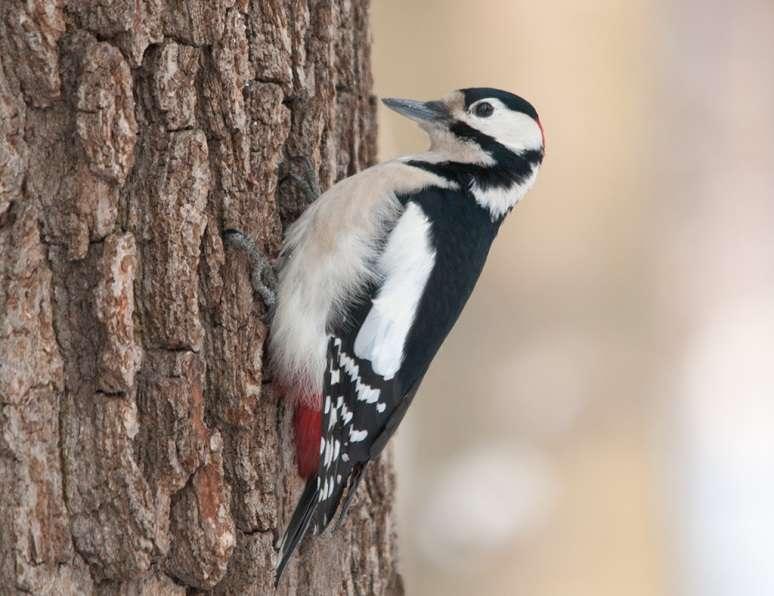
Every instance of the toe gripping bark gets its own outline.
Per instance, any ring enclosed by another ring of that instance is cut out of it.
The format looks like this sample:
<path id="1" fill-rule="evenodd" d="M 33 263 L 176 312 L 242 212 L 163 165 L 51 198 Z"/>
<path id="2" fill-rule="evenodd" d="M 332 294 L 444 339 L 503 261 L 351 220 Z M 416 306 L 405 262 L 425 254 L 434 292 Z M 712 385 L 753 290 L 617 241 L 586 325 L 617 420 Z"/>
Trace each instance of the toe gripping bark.
<path id="1" fill-rule="evenodd" d="M 251 284 L 255 292 L 261 297 L 270 314 L 276 302 L 276 294 L 277 276 L 267 256 L 259 249 L 254 241 L 241 231 L 234 229 L 228 229 L 224 231 L 225 243 L 245 251 L 249 261 L 251 273 Z"/>

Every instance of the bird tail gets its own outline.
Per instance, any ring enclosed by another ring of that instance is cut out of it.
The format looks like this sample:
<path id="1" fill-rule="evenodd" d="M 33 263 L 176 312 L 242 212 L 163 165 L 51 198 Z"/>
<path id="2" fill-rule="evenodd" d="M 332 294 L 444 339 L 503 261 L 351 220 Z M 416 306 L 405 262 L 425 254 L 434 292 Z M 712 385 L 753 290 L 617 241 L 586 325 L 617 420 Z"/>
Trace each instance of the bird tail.
<path id="1" fill-rule="evenodd" d="M 318 500 L 318 477 L 314 475 L 307 480 L 305 488 L 296 506 L 279 548 L 279 557 L 275 572 L 275 588 L 277 587 L 284 571 L 293 553 L 307 532 L 314 515 Z"/>
<path id="2" fill-rule="evenodd" d="M 347 495 L 340 509 L 336 526 L 337 529 L 343 524 L 346 514 L 352 502 L 353 498 L 362 479 L 368 462 L 357 464 L 354 468 L 348 484 Z"/>

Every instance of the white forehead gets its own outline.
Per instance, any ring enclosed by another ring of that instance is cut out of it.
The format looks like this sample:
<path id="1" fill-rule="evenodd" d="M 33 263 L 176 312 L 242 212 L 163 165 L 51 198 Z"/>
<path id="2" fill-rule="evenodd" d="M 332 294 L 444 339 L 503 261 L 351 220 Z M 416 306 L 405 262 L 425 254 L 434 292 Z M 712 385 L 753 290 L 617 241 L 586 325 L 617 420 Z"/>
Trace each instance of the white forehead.
<path id="1" fill-rule="evenodd" d="M 539 150 L 543 143 L 543 136 L 540 128 L 533 118 L 524 113 L 511 110 L 497 98 L 484 98 L 473 103 L 465 110 L 461 108 L 455 116 L 460 120 L 472 127 L 495 139 L 500 143 L 517 153 L 528 150 Z M 495 109 L 489 117 L 479 117 L 475 115 L 475 106 L 484 102 L 489 103 Z"/>

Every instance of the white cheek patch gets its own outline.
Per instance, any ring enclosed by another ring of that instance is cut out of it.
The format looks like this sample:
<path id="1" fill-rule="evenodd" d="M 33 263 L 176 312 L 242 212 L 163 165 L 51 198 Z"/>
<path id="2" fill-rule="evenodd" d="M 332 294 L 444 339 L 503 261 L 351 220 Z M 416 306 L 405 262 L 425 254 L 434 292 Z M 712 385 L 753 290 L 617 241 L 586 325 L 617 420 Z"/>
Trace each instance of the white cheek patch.
<path id="1" fill-rule="evenodd" d="M 466 112 L 459 118 L 470 126 L 493 138 L 498 142 L 516 153 L 532 150 L 540 150 L 543 144 L 543 134 L 537 122 L 526 114 L 511 110 L 498 99 L 494 98 L 488 98 L 475 103 L 488 102 L 494 107 L 493 113 L 488 117 L 479 117 L 472 113 Z"/>

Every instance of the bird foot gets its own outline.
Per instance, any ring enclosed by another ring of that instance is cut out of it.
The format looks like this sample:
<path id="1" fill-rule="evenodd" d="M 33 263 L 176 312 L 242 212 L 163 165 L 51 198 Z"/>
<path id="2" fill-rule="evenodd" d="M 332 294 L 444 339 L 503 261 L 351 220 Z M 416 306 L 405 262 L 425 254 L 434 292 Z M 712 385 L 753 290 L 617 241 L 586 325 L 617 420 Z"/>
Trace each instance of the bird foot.
<path id="1" fill-rule="evenodd" d="M 276 297 L 277 277 L 271 263 L 264 253 L 259 249 L 254 241 L 241 231 L 234 229 L 226 229 L 223 234 L 225 242 L 231 246 L 242 250 L 246 253 L 251 271 L 250 279 L 254 292 L 260 296 L 268 310 L 271 313 L 276 303 Z"/>
<path id="2" fill-rule="evenodd" d="M 316 200 L 322 193 L 321 192 L 317 171 L 311 159 L 307 156 L 303 156 L 297 159 L 300 163 L 304 174 L 300 175 L 295 173 L 291 169 L 288 176 L 301 187 L 307 201 L 310 204 Z"/>
<path id="3" fill-rule="evenodd" d="M 258 247 L 254 241 L 240 230 L 228 229 L 223 232 L 224 241 L 231 246 L 244 251 L 247 255 L 251 271 L 251 284 L 255 293 L 259 295 L 266 306 L 270 317 L 276 302 L 277 275 L 269 259 Z M 317 172 L 311 159 L 307 155 L 296 159 L 301 165 L 302 174 L 295 174 L 292 170 L 288 172 L 288 176 L 299 185 L 309 204 L 315 201 L 321 193 Z"/>

